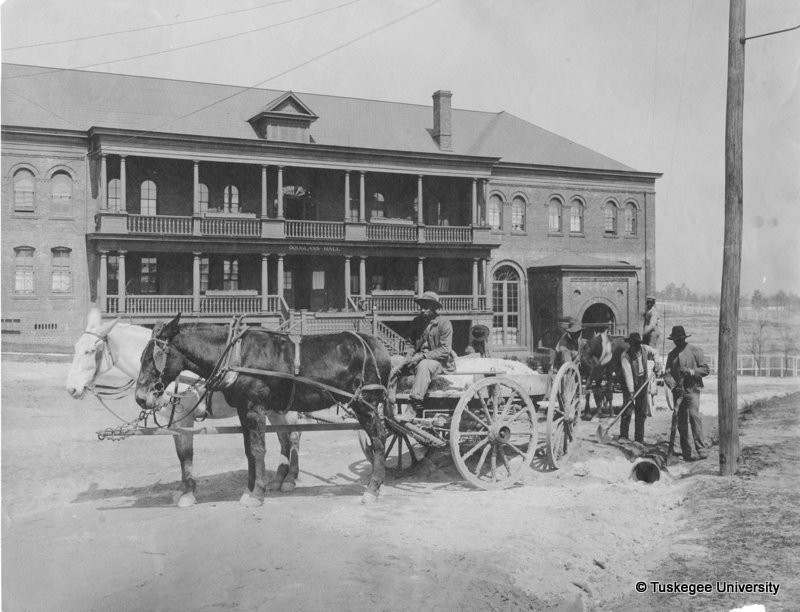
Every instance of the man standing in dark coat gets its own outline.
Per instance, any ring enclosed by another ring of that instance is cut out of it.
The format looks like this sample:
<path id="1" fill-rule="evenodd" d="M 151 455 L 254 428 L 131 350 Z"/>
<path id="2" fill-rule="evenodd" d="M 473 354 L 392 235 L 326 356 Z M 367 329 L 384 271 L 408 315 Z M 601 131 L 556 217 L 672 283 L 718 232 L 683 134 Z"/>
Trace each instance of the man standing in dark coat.
<path id="1" fill-rule="evenodd" d="M 710 371 L 701 349 L 694 345 L 689 344 L 685 339 L 689 337 L 682 326 L 674 326 L 668 339 L 672 340 L 676 347 L 668 354 L 664 379 L 666 384 L 672 391 L 675 405 L 678 412 L 678 428 L 683 459 L 689 461 L 707 458 L 702 422 L 699 412 L 700 389 L 704 386 L 702 378 L 708 375 Z M 693 459 L 689 436 L 690 425 L 697 454 L 697 459 Z"/>

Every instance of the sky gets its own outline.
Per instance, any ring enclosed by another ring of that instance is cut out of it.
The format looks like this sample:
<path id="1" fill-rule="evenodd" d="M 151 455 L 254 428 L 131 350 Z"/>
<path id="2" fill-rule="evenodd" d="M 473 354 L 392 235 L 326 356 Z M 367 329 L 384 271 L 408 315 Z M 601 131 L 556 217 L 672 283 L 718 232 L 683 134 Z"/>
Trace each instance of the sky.
<path id="1" fill-rule="evenodd" d="M 664 174 L 656 183 L 656 287 L 685 284 L 696 293 L 718 293 L 721 287 L 725 185 L 725 131 L 729 0 L 6 0 L 0 8 L 2 59 L 7 62 L 80 69 L 430 105 L 434 90 L 451 90 L 453 108 L 510 113 L 639 170 Z M 768 294 L 781 290 L 800 294 L 800 29 L 746 41 L 743 153 L 744 222 L 741 291 L 746 296 L 756 289 Z M 800 25 L 800 3 L 796 0 L 748 0 L 745 35 L 754 36 Z"/>

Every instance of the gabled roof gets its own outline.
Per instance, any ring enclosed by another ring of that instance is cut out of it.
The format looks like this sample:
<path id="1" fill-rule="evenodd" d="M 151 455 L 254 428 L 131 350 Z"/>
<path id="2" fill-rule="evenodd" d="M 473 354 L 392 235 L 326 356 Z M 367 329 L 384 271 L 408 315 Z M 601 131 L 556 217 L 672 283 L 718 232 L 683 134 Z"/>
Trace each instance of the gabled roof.
<path id="1" fill-rule="evenodd" d="M 434 154 L 442 153 L 431 135 L 433 115 L 431 106 L 302 93 L 76 70 L 67 70 L 3 63 L 2 98 L 2 124 L 46 129 L 85 130 L 96 127 L 250 140 L 259 140 L 248 121 L 273 104 L 292 99 L 298 109 L 314 109 L 317 119 L 310 127 L 311 142 L 320 145 Z M 628 172 L 637 172 L 621 163 L 505 112 L 494 113 L 452 109 L 452 150 L 445 154 L 495 157 L 507 163 Z"/>
<path id="2" fill-rule="evenodd" d="M 550 268 L 573 269 L 595 269 L 602 268 L 625 269 L 636 269 L 635 265 L 625 261 L 605 259 L 581 254 L 570 251 L 564 251 L 559 253 L 547 256 L 541 259 L 535 261 L 528 266 L 531 268 Z"/>
<path id="3" fill-rule="evenodd" d="M 289 116 L 306 118 L 312 121 L 319 117 L 293 92 L 289 91 L 272 101 L 254 117 L 250 121 L 264 115 L 271 115 L 278 116 L 282 115 Z"/>

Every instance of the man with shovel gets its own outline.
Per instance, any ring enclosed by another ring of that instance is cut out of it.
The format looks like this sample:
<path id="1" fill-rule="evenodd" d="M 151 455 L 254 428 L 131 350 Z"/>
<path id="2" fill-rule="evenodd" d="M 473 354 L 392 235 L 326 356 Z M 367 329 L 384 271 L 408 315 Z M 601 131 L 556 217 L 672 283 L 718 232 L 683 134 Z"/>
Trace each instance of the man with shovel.
<path id="1" fill-rule="evenodd" d="M 642 343 L 641 335 L 637 332 L 632 332 L 626 340 L 629 348 L 623 352 L 621 358 L 621 368 L 623 375 L 623 403 L 625 407 L 620 422 L 620 439 L 628 439 L 631 415 L 628 403 L 633 398 L 633 411 L 635 415 L 634 440 L 640 443 L 644 443 L 644 428 L 646 417 L 651 416 L 650 403 L 649 383 L 651 377 L 648 371 L 648 360 L 652 358 L 653 366 L 655 374 L 660 373 L 661 366 L 655 349 Z"/>

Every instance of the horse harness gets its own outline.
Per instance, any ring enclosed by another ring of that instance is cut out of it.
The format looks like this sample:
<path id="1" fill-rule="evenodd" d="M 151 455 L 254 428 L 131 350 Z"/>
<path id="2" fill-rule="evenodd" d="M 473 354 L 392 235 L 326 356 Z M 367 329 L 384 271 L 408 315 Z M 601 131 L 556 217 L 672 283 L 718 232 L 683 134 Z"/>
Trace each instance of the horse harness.
<path id="1" fill-rule="evenodd" d="M 387 393 L 387 388 L 378 383 L 365 384 L 367 356 L 371 355 L 377 377 L 380 381 L 380 374 L 374 352 L 360 335 L 353 331 L 345 330 L 359 341 L 364 351 L 365 358 L 362 364 L 361 383 L 353 393 L 300 375 L 300 360 L 301 342 L 288 334 L 262 329 L 252 330 L 243 323 L 243 316 L 235 316 L 229 326 L 226 347 L 207 380 L 203 397 L 210 392 L 221 391 L 233 385 L 240 374 L 262 377 L 283 379 L 291 381 L 290 396 L 285 409 L 279 412 L 293 411 L 297 384 L 307 385 L 319 389 L 328 395 L 333 403 L 342 406 L 337 397 L 343 397 L 349 400 L 344 406 L 346 410 L 354 402 L 359 401 L 375 409 L 372 405 L 365 401 L 362 396 L 362 391 L 379 390 Z M 241 346 L 244 336 L 252 331 L 284 335 L 294 343 L 294 373 L 249 368 L 241 365 Z M 169 341 L 156 337 L 164 324 L 159 324 L 154 327 L 151 339 L 153 346 L 153 360 L 160 379 L 154 384 L 154 392 L 158 395 L 164 393 L 163 375 L 167 357 L 171 347 Z"/>

